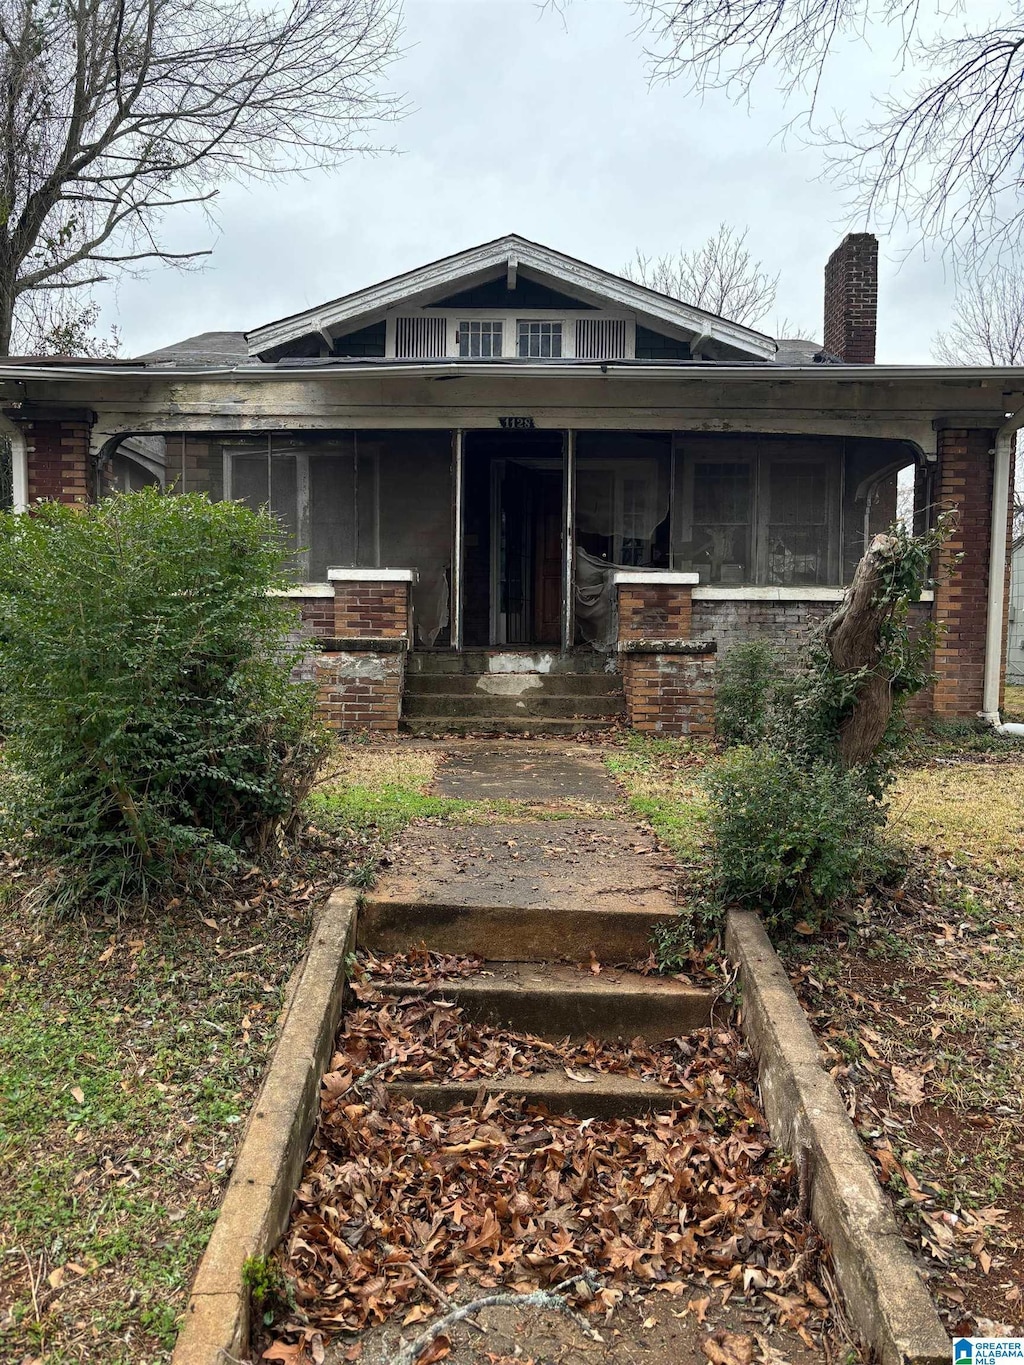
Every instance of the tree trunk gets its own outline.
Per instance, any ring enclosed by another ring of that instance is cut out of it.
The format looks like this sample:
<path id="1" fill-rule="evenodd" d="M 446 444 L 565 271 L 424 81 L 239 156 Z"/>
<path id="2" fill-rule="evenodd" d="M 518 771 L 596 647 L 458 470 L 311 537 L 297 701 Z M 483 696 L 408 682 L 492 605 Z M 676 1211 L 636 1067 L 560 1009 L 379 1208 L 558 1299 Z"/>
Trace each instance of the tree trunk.
<path id="1" fill-rule="evenodd" d="M 15 297 L 13 277 L 8 278 L 0 263 L 0 358 L 10 355 Z"/>
<path id="2" fill-rule="evenodd" d="M 869 761 L 878 749 L 892 715 L 893 701 L 890 678 L 878 668 L 881 655 L 881 631 L 891 610 L 891 604 L 877 600 L 885 564 L 890 561 L 896 542 L 887 533 L 875 536 L 857 567 L 852 584 L 843 602 L 827 623 L 824 632 L 825 643 L 836 671 L 842 674 L 871 670 L 859 688 L 851 711 L 839 728 L 839 757 L 844 766 L 850 767 Z"/>

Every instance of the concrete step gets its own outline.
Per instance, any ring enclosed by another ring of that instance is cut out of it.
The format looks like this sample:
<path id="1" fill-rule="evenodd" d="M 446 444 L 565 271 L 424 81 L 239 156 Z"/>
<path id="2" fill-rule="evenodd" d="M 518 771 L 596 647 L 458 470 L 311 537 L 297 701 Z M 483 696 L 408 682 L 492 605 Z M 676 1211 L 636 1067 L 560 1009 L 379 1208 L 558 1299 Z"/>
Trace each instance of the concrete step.
<path id="1" fill-rule="evenodd" d="M 442 999 L 458 1004 L 468 1018 L 551 1039 L 595 1037 L 606 1042 L 643 1036 L 648 1042 L 662 1042 L 710 1024 L 715 994 L 672 979 L 603 967 L 599 974 L 570 965 L 534 962 L 487 962 L 479 974 L 426 984 L 378 984 L 384 994 Z"/>
<path id="2" fill-rule="evenodd" d="M 592 953 L 602 962 L 621 963 L 644 961 L 650 955 L 652 931 L 659 925 L 671 926 L 679 921 L 675 909 L 632 908 L 621 904 L 601 910 L 583 902 L 580 907 L 516 906 L 497 904 L 466 904 L 409 900 L 394 892 L 373 890 L 366 893 L 358 916 L 358 945 L 379 953 L 405 952 L 421 946 L 437 952 L 475 955 L 515 962 L 557 961 L 586 962 Z"/>
<path id="3" fill-rule="evenodd" d="M 522 1076 L 511 1075 L 450 1081 L 421 1080 L 400 1077 L 388 1083 L 386 1088 L 390 1093 L 412 1100 L 425 1110 L 443 1112 L 459 1104 L 471 1104 L 482 1089 L 486 1094 L 522 1097 L 530 1104 L 542 1105 L 552 1113 L 568 1113 L 580 1118 L 604 1118 L 631 1117 L 653 1112 L 667 1112 L 680 1102 L 680 1093 L 656 1083 L 580 1068 L 577 1074 L 588 1077 L 585 1081 L 572 1078 L 562 1069 Z"/>
<path id="4" fill-rule="evenodd" d="M 462 694 L 475 696 L 484 704 L 493 696 L 539 695 L 572 696 L 622 694 L 623 681 L 620 672 L 596 672 L 532 674 L 448 673 L 408 672 L 405 681 L 405 695 L 425 696 Z"/>
<path id="5" fill-rule="evenodd" d="M 472 649 L 460 652 L 412 650 L 407 659 L 407 674 L 418 673 L 432 674 L 537 673 L 544 675 L 555 673 L 602 673 L 607 666 L 610 656 L 587 647 L 562 653 L 555 647 L 506 647 L 491 649 Z"/>
<path id="6" fill-rule="evenodd" d="M 518 718 L 564 719 L 617 716 L 624 713 L 624 694 L 584 695 L 553 695 L 545 691 L 528 691 L 519 696 L 496 696 L 479 692 L 421 695 L 407 688 L 403 698 L 403 714 L 410 723 L 420 716 L 435 718 L 445 716 L 491 721 Z"/>
<path id="7" fill-rule="evenodd" d="M 543 717 L 516 718 L 458 717 L 436 715 L 403 717 L 402 729 L 417 736 L 427 738 L 451 734 L 480 736 L 526 734 L 535 737 L 560 737 L 614 729 L 618 718 L 558 719 Z"/>

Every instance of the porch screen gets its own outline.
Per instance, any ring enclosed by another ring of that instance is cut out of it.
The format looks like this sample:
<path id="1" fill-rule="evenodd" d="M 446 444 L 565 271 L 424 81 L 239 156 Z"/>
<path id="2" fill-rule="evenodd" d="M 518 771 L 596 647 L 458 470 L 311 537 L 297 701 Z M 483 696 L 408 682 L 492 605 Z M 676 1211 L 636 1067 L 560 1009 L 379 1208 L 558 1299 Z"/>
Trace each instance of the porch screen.
<path id="1" fill-rule="evenodd" d="M 667 567 L 669 555 L 668 530 L 671 438 L 662 434 L 577 432 L 576 441 L 576 497 L 575 614 L 579 636 L 599 649 L 609 648 L 614 636 L 612 575 L 616 567 Z"/>
<path id="2" fill-rule="evenodd" d="M 390 567 L 416 570 L 418 578 L 411 591 L 416 642 L 429 646 L 441 641 L 448 626 L 452 527 L 451 438 L 449 431 L 407 432 L 277 433 L 255 440 L 222 442 L 230 496 L 256 509 L 270 507 L 295 553 L 296 576 L 303 581 L 324 582 L 329 567 Z"/>
<path id="3" fill-rule="evenodd" d="M 839 583 L 839 530 L 843 454 L 841 442 L 827 438 L 727 437 L 676 438 L 676 503 L 673 520 L 673 568 L 698 572 L 703 583 L 731 586 L 751 584 L 789 586 Z"/>

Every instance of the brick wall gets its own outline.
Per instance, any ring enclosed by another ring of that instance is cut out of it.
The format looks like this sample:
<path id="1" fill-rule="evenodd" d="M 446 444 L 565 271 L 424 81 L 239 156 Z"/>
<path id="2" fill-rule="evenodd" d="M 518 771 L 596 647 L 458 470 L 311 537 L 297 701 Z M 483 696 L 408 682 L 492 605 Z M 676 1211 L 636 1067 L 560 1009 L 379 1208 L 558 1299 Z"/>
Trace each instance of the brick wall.
<path id="1" fill-rule="evenodd" d="M 878 243 L 872 234 L 847 234 L 828 260 L 825 271 L 824 325 L 823 345 L 825 349 L 848 363 L 874 364 L 876 344 L 878 277 L 877 265 Z"/>
<path id="2" fill-rule="evenodd" d="M 717 672 L 715 656 L 711 652 L 693 655 L 653 652 L 624 654 L 622 662 L 626 712 L 630 726 L 639 731 L 672 736 L 711 737 L 714 729 L 714 696 Z"/>
<path id="3" fill-rule="evenodd" d="M 334 614 L 334 633 L 337 637 L 398 639 L 409 637 L 409 611 L 410 595 L 408 582 L 367 581 L 353 582 L 337 581 L 335 585 Z"/>
<path id="4" fill-rule="evenodd" d="M 65 420 L 35 420 L 24 424 L 27 449 L 28 503 L 42 499 L 74 504 L 84 504 L 92 500 L 89 472 L 89 452 L 91 421 L 83 417 Z"/>
<path id="5" fill-rule="evenodd" d="M 626 583 L 618 585 L 618 639 L 624 641 L 649 638 L 668 639 L 688 639 L 691 634 L 691 588 L 686 585 L 647 585 L 635 583 Z"/>
<path id="6" fill-rule="evenodd" d="M 367 730 L 376 732 L 393 733 L 397 731 L 401 713 L 401 702 L 404 685 L 405 651 L 401 650 L 394 653 L 332 651 L 319 654 L 314 660 L 314 674 L 317 682 L 319 714 L 328 727 L 337 731 Z"/>
<path id="7" fill-rule="evenodd" d="M 686 584 L 647 584 L 628 582 L 617 586 L 618 639 L 628 724 L 642 732 L 679 736 L 707 736 L 713 732 L 713 702 L 715 682 L 714 644 L 704 645 L 692 640 L 692 588 Z"/>
<path id="8" fill-rule="evenodd" d="M 755 639 L 765 639 L 784 657 L 795 659 L 809 639 L 815 627 L 833 611 L 836 604 L 832 602 L 775 602 L 756 600 L 698 600 L 693 602 L 692 627 L 694 636 L 701 639 L 713 639 L 717 642 L 719 655 L 724 657 L 735 645 Z"/>
<path id="9" fill-rule="evenodd" d="M 957 509 L 959 525 L 940 555 L 939 574 L 941 580 L 936 590 L 935 611 L 941 632 L 936 650 L 935 667 L 938 678 L 934 688 L 934 713 L 941 718 L 974 717 L 982 708 L 989 570 L 989 534 L 991 515 L 993 460 L 989 452 L 994 439 L 991 432 L 950 428 L 938 432 L 938 466 L 934 501 L 941 510 Z M 964 555 L 958 569 L 950 576 L 950 562 L 956 554 Z"/>

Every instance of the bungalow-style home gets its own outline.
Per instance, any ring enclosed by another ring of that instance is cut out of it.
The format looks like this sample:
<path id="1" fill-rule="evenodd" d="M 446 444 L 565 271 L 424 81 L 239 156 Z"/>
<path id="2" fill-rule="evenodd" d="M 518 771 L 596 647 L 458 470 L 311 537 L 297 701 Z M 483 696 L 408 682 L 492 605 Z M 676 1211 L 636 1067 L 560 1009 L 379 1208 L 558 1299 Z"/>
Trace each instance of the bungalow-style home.
<path id="1" fill-rule="evenodd" d="M 295 588 L 327 719 L 338 728 L 498 728 L 561 732 L 625 717 L 637 728 L 677 735 L 708 731 L 719 659 L 734 643 L 760 636 L 792 649 L 839 600 L 869 537 L 894 519 L 897 485 L 913 488 L 913 520 L 921 527 L 942 507 L 958 507 L 960 570 L 916 610 L 944 628 L 935 655 L 936 683 L 916 705 L 935 716 L 998 718 L 1005 659 L 1008 499 L 1013 431 L 1024 419 L 1024 369 L 874 364 L 878 245 L 870 234 L 846 237 L 826 265 L 823 345 L 776 339 L 512 234 L 249 331 L 207 333 L 131 361 L 0 360 L 0 424 L 13 443 L 15 500 L 24 509 L 43 497 L 83 503 L 109 490 L 159 481 L 170 493 L 199 491 L 273 509 L 294 553 Z"/>

